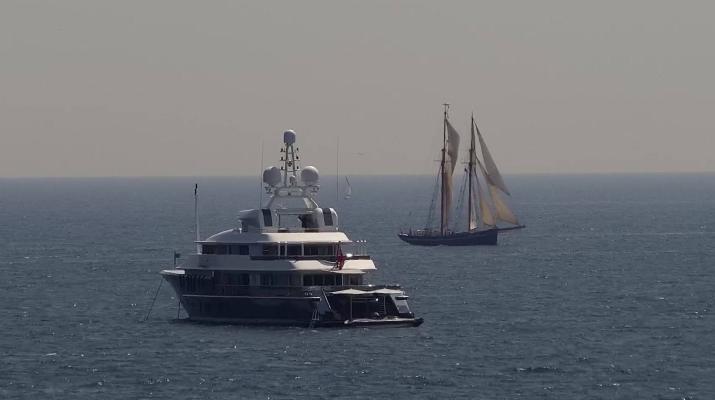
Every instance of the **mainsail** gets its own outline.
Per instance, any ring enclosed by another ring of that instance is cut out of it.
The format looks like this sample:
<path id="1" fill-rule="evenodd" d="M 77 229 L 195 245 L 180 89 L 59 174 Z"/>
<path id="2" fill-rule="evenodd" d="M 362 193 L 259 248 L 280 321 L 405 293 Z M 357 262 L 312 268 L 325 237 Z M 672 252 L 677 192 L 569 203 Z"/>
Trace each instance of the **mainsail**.
<path id="1" fill-rule="evenodd" d="M 495 226 L 496 222 L 488 200 L 488 196 L 484 191 L 479 183 L 475 173 L 475 178 L 478 181 L 473 185 L 476 189 L 471 192 L 472 201 L 471 202 L 471 209 L 469 217 L 469 223 L 468 228 L 470 231 L 478 228 L 478 217 L 484 226 L 491 227 Z M 479 208 L 478 214 L 476 208 L 477 203 Z"/>
<path id="2" fill-rule="evenodd" d="M 506 186 L 493 158 L 490 153 L 484 140 L 475 122 L 473 120 L 473 125 L 476 129 L 480 144 L 484 161 L 484 166 L 486 170 L 486 174 L 485 175 L 489 183 L 498 188 L 506 194 L 510 195 L 510 193 Z"/>
<path id="3" fill-rule="evenodd" d="M 482 190 L 476 170 L 477 165 L 486 181 L 488 181 L 482 165 L 476 155 L 475 142 L 475 129 L 476 125 L 472 115 L 471 132 L 471 140 L 469 154 L 468 170 L 469 180 L 469 205 L 468 230 L 470 231 L 478 228 L 478 221 L 476 209 L 477 200 L 479 205 L 479 216 L 484 226 L 492 227 L 496 225 L 495 219 L 488 201 L 488 195 Z M 476 186 L 476 191 L 472 189 Z"/>
<path id="4" fill-rule="evenodd" d="M 459 135 L 446 118 L 446 111 L 445 113 L 445 148 L 443 151 L 443 161 L 441 169 L 442 179 L 441 229 L 444 232 L 449 223 L 452 200 L 452 178 L 458 160 L 460 139 Z"/>

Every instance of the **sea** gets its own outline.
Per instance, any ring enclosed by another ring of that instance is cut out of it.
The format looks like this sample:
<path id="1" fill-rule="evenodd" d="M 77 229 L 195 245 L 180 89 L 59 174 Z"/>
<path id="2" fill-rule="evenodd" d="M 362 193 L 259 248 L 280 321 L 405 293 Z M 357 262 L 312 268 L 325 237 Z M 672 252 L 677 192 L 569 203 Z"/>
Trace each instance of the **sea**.
<path id="1" fill-rule="evenodd" d="M 433 193 L 434 176 L 351 176 L 352 198 L 345 200 L 333 177 L 325 177 L 318 199 L 322 206 L 337 207 L 342 228 L 353 240 L 364 239 L 379 269 L 367 278 L 371 283 L 399 283 L 406 290 L 412 310 L 426 322 L 417 328 L 328 328 L 209 325 L 189 322 L 169 285 L 161 285 L 160 270 L 172 267 L 174 251 L 186 257 L 194 248 L 194 182 L 198 183 L 201 235 L 236 227 L 239 210 L 257 207 L 262 198 L 256 177 L 179 178 L 72 178 L 0 179 L 0 399 L 711 399 L 715 398 L 715 174 L 607 174 L 601 175 L 507 175 L 512 196 L 508 201 L 527 228 L 502 234 L 496 247 L 414 247 L 399 241 L 396 235 L 401 228 L 424 226 Z"/>

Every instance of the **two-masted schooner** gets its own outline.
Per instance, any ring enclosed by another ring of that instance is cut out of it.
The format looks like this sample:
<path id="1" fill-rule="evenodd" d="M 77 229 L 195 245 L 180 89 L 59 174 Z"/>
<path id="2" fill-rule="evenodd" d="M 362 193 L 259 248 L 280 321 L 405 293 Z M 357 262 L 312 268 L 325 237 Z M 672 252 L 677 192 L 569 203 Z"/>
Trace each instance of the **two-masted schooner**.
<path id="1" fill-rule="evenodd" d="M 509 196 L 510 194 L 472 115 L 471 122 L 471 138 L 467 166 L 465 170 L 467 204 L 467 229 L 461 232 L 449 228 L 453 211 L 453 176 L 458 162 L 460 137 L 458 133 L 448 120 L 449 104 L 444 104 L 443 145 L 441 152 L 441 158 L 438 176 L 440 199 L 440 222 L 439 229 L 431 228 L 435 199 L 429 210 L 426 228 L 401 232 L 397 237 L 410 244 L 431 246 L 440 245 L 496 245 L 499 231 L 524 228 L 504 200 L 502 194 Z M 478 137 L 484 163 L 476 155 L 476 141 Z M 498 226 L 496 222 L 504 222 L 511 225 L 506 227 Z M 455 215 L 455 221 L 461 215 Z"/>

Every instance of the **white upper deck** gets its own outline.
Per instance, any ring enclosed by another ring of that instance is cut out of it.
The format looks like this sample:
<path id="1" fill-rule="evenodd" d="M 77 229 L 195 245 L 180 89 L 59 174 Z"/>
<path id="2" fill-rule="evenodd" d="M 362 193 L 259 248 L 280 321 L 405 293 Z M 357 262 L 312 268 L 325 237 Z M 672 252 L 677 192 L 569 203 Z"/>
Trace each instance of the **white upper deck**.
<path id="1" fill-rule="evenodd" d="M 366 253 L 364 241 L 352 242 L 346 234 L 338 230 L 338 216 L 334 208 L 320 208 L 313 196 L 319 191 L 319 172 L 314 166 L 300 169 L 294 132 L 288 130 L 284 135 L 284 146 L 281 150 L 283 167 L 267 167 L 263 174 L 263 181 L 269 197 L 263 208 L 244 210 L 239 213 L 240 226 L 217 233 L 203 240 L 196 240 L 199 250 L 197 254 L 189 257 L 183 264 L 183 269 L 210 269 L 256 271 L 330 271 L 340 273 L 358 273 L 375 269 L 374 263 Z M 342 265 L 337 269 L 338 259 L 342 259 Z"/>
<path id="2" fill-rule="evenodd" d="M 324 243 L 328 244 L 343 243 L 351 243 L 352 241 L 342 232 L 332 231 L 334 232 L 242 232 L 237 229 L 231 229 L 216 234 L 198 243 L 244 244 L 257 243 Z"/>

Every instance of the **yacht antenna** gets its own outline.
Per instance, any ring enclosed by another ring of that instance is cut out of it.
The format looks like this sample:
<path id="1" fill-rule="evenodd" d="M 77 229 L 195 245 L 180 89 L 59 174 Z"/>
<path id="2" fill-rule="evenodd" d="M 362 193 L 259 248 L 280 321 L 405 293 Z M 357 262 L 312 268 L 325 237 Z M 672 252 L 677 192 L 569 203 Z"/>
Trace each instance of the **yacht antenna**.
<path id="1" fill-rule="evenodd" d="M 339 200 L 339 135 L 335 138 L 337 139 L 336 146 L 336 207 Z"/>
<path id="2" fill-rule="evenodd" d="M 196 241 L 200 241 L 200 232 L 198 208 L 198 185 L 199 184 L 195 183 L 194 198 L 195 223 L 195 227 Z M 198 243 L 196 244 L 197 248 L 197 254 L 200 253 L 201 245 Z"/>
<path id="3" fill-rule="evenodd" d="M 262 138 L 261 143 L 260 163 L 259 174 L 259 208 L 263 208 L 262 196 L 263 198 L 263 184 L 262 179 L 264 160 L 264 141 Z"/>
<path id="4" fill-rule="evenodd" d="M 283 185 L 284 187 L 293 186 L 297 177 L 296 174 L 299 168 L 297 164 L 299 157 L 297 154 L 298 149 L 293 147 L 296 140 L 295 131 L 289 130 L 284 132 L 284 156 L 280 160 L 284 162 L 283 171 Z"/>

